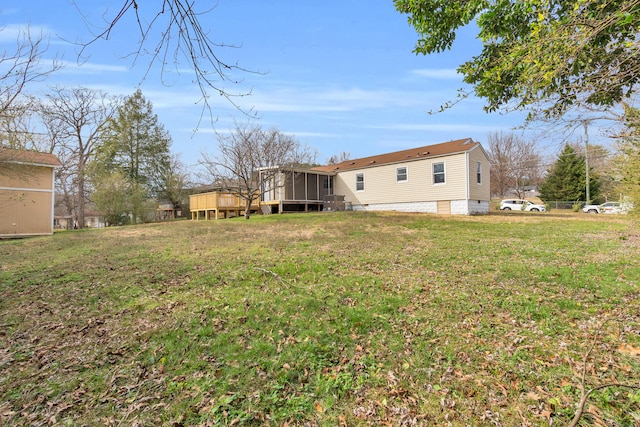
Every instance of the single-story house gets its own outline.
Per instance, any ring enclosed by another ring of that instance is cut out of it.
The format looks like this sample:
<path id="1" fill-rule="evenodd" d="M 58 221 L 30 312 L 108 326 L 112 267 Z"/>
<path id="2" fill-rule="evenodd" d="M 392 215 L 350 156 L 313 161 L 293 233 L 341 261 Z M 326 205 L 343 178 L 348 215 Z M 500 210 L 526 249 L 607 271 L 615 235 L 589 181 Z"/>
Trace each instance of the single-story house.
<path id="1" fill-rule="evenodd" d="M 40 235 L 49 235 L 53 233 L 54 215 L 54 191 L 55 169 L 61 165 L 60 161 L 52 154 L 26 150 L 19 150 L 0 147 L 0 238 L 33 236 Z"/>
<path id="2" fill-rule="evenodd" d="M 434 213 L 441 214 L 473 214 L 488 213 L 490 206 L 490 167 L 488 157 L 481 144 L 470 139 L 462 139 L 453 141 L 341 162 L 337 164 L 313 168 L 314 171 L 334 173 L 334 193 L 343 196 L 345 204 L 355 210 L 373 210 Z"/>
<path id="3" fill-rule="evenodd" d="M 170 220 L 184 217 L 183 216 L 183 212 L 182 208 L 171 203 L 163 203 L 165 204 L 160 204 L 156 210 L 156 220 L 161 221 Z"/>
<path id="4" fill-rule="evenodd" d="M 106 225 L 105 218 L 103 214 L 92 210 L 85 210 L 84 216 L 85 224 L 85 228 L 104 228 Z M 71 230 L 77 228 L 77 222 L 74 220 L 72 215 L 54 215 L 54 229 L 58 229 Z"/>
<path id="5" fill-rule="evenodd" d="M 489 213 L 490 203 L 490 167 L 488 157 L 481 144 L 470 139 L 462 139 L 448 142 L 346 161 L 336 164 L 305 169 L 299 168 L 270 168 L 257 171 L 264 176 L 259 180 L 263 183 L 260 211 L 265 214 L 304 211 L 341 210 L 343 209 L 416 212 L 444 214 L 476 214 Z M 217 218 L 221 197 L 231 199 L 231 194 L 213 192 L 191 196 L 192 218 Z M 235 200 L 230 209 L 240 208 Z"/>

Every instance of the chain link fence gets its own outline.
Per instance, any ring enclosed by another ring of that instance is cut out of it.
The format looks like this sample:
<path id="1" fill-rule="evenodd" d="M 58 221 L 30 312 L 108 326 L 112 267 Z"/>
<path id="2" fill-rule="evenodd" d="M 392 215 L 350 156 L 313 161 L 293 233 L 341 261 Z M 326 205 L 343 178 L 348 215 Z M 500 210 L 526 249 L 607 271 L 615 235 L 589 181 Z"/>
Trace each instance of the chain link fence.
<path id="1" fill-rule="evenodd" d="M 582 208 L 586 203 L 585 201 L 546 201 L 545 203 L 550 209 L 569 210 L 575 210 L 574 206 L 578 205 L 578 208 Z"/>

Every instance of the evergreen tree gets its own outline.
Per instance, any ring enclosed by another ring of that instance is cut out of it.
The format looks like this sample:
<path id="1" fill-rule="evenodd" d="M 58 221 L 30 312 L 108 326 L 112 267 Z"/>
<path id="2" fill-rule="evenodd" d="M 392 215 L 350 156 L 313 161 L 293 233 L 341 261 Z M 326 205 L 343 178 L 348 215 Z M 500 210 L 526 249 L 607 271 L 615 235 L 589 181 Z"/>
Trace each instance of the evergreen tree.
<path id="1" fill-rule="evenodd" d="M 144 98 L 139 89 L 119 107 L 114 117 L 107 124 L 101 135 L 101 143 L 97 150 L 96 159 L 92 168 L 96 191 L 100 191 L 99 181 L 116 172 L 123 176 L 128 185 L 128 205 L 133 223 L 142 220 L 143 210 L 148 208 L 148 204 L 142 202 L 150 198 L 156 198 L 165 191 L 165 172 L 170 166 L 170 150 L 171 138 L 153 112 L 152 103 Z"/>
<path id="2" fill-rule="evenodd" d="M 586 165 L 584 156 L 579 155 L 570 145 L 566 145 L 556 161 L 548 171 L 548 175 L 540 185 L 540 196 L 543 200 L 548 201 L 558 200 L 563 201 L 579 201 L 586 200 Z M 590 171 L 590 195 L 592 199 L 596 198 L 598 194 L 600 186 L 600 181 L 597 176 Z"/>

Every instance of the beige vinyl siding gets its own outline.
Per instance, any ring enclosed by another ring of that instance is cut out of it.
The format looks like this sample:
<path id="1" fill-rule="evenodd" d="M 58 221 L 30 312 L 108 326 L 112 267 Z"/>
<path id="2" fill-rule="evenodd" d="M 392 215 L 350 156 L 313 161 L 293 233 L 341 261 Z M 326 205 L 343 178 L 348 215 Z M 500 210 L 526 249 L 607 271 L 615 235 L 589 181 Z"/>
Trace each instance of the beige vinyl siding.
<path id="1" fill-rule="evenodd" d="M 9 236 L 52 234 L 53 222 L 51 213 L 53 193 L 49 192 L 17 191 L 4 191 L 0 190 L 0 217 L 2 217 L 2 221 L 0 221 L 0 235 Z"/>
<path id="2" fill-rule="evenodd" d="M 12 165 L 10 169 L 5 173 L 0 174 L 0 236 L 21 236 L 51 234 L 53 230 L 53 181 L 54 177 L 53 168 L 37 166 L 22 166 Z"/>
<path id="3" fill-rule="evenodd" d="M 469 200 L 490 200 L 490 168 L 489 161 L 484 152 L 480 147 L 476 147 L 475 149 L 469 152 Z M 477 184 L 476 176 L 477 166 L 477 162 L 480 162 L 482 166 L 482 184 Z"/>
<path id="4" fill-rule="evenodd" d="M 355 204 L 404 203 L 428 201 L 466 199 L 466 154 L 462 153 L 449 156 L 416 160 L 407 162 L 370 167 L 356 170 L 340 172 L 335 180 L 336 194 L 345 195 L 345 200 Z M 445 184 L 433 184 L 433 163 L 445 162 Z M 364 172 L 365 180 L 365 191 L 356 191 L 356 175 Z M 407 181 L 397 183 L 397 170 L 399 166 L 407 167 Z"/>
<path id="5" fill-rule="evenodd" d="M 53 187 L 53 176 L 51 167 L 11 164 L 6 171 L 0 172 L 0 188 L 26 188 L 51 190 Z"/>

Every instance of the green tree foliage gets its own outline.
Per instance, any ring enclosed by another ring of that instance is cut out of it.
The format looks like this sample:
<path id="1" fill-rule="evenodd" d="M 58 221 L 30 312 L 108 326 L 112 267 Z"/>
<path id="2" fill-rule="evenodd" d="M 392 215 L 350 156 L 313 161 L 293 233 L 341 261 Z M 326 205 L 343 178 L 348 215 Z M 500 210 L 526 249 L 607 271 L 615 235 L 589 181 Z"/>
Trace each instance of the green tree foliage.
<path id="1" fill-rule="evenodd" d="M 126 176 L 120 171 L 117 170 L 111 173 L 100 175 L 96 182 L 92 200 L 98 210 L 104 214 L 106 222 L 108 226 L 129 224 L 143 218 L 146 212 L 154 208 L 154 205 L 146 196 L 144 188 L 139 184 L 129 182 Z"/>
<path id="2" fill-rule="evenodd" d="M 408 15 L 409 22 L 420 35 L 414 51 L 418 53 L 427 54 L 450 49 L 460 28 L 474 22 L 478 27 L 483 49 L 481 53 L 462 64 L 457 70 L 463 74 L 465 82 L 472 85 L 476 94 L 486 99 L 486 110 L 492 111 L 505 107 L 517 109 L 544 103 L 547 116 L 556 116 L 576 105 L 608 107 L 629 96 L 640 79 L 640 66 L 637 36 L 640 29 L 640 0 L 471 0 L 462 2 L 439 0 L 394 0 L 396 10 Z"/>
<path id="3" fill-rule="evenodd" d="M 106 225 L 124 225 L 128 220 L 127 212 L 131 211 L 128 205 L 128 184 L 124 176 L 120 172 L 116 171 L 102 176 L 96 182 L 92 200 L 98 210 L 105 216 Z"/>
<path id="4" fill-rule="evenodd" d="M 581 201 L 586 200 L 586 169 L 585 158 L 577 153 L 570 145 L 566 145 L 556 161 L 548 172 L 548 174 L 540 186 L 540 197 L 546 201 Z M 599 179 L 592 173 L 590 173 L 590 194 L 592 199 L 596 199 L 599 191 L 600 183 Z"/>
<path id="5" fill-rule="evenodd" d="M 138 90 L 124 101 L 123 105 L 119 107 L 114 118 L 109 121 L 101 136 L 103 141 L 100 158 L 105 164 L 122 171 L 129 182 L 141 184 L 147 191 L 148 196 L 154 196 L 163 189 L 162 170 L 169 168 L 171 138 L 153 112 L 152 103 L 143 97 L 142 92 Z"/>
<path id="6" fill-rule="evenodd" d="M 185 170 L 185 165 L 182 163 L 177 155 L 172 155 L 164 170 L 161 170 L 161 179 L 163 183 L 163 189 L 158 195 L 158 199 L 172 204 L 174 208 L 183 207 L 188 204 L 188 187 L 190 183 L 188 174 Z"/>
<path id="7" fill-rule="evenodd" d="M 166 191 L 165 173 L 170 167 L 170 152 L 171 138 L 153 112 L 152 104 L 144 98 L 139 89 L 119 107 L 114 117 L 109 120 L 100 136 L 101 143 L 97 150 L 97 154 L 91 171 L 97 192 L 101 189 L 100 180 L 113 173 L 120 173 L 127 182 L 128 207 L 135 223 L 142 219 L 142 212 L 146 199 L 155 198 Z"/>
<path id="8" fill-rule="evenodd" d="M 616 160 L 617 168 L 620 178 L 620 191 L 623 196 L 631 199 L 634 203 L 635 208 L 632 210 L 636 214 L 640 214 L 640 109 L 625 106 L 625 130 L 619 143 L 619 154 Z"/>

